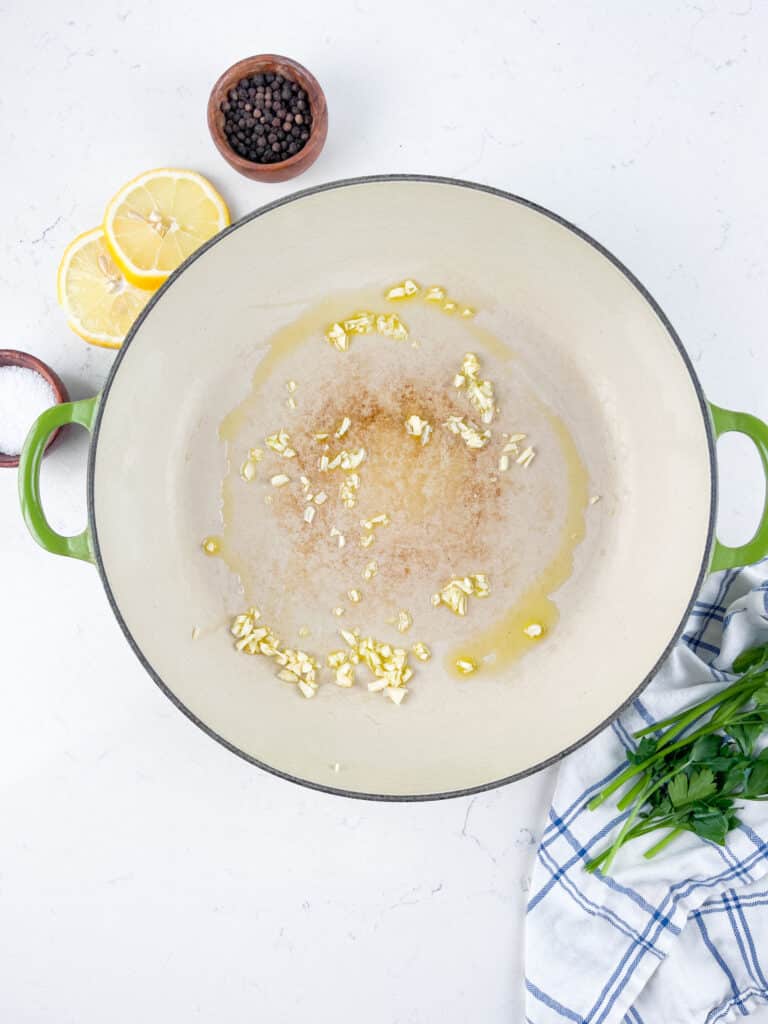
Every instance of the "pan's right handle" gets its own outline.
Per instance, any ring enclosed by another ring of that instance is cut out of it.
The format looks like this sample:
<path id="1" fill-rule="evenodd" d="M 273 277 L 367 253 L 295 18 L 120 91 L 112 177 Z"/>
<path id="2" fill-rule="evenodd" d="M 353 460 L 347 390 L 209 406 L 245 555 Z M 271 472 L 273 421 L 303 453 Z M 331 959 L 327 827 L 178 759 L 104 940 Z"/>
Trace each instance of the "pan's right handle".
<path id="1" fill-rule="evenodd" d="M 710 403 L 710 410 L 716 439 L 728 432 L 739 432 L 750 438 L 757 448 L 765 477 L 765 500 L 760 522 L 754 535 L 747 543 L 737 547 L 728 547 L 716 539 L 711 560 L 710 571 L 744 566 L 758 561 L 768 554 L 768 424 L 750 414 L 724 409 Z"/>
<path id="2" fill-rule="evenodd" d="M 89 526 L 79 534 L 68 537 L 59 534 L 50 526 L 42 509 L 39 484 L 41 463 L 49 437 L 54 431 L 67 424 L 76 423 L 91 431 L 94 423 L 99 400 L 97 396 L 90 399 L 56 405 L 43 412 L 33 425 L 27 438 L 20 457 L 18 478 L 19 494 L 23 516 L 33 538 L 46 550 L 55 554 L 79 559 L 91 562 L 95 561 Z"/>

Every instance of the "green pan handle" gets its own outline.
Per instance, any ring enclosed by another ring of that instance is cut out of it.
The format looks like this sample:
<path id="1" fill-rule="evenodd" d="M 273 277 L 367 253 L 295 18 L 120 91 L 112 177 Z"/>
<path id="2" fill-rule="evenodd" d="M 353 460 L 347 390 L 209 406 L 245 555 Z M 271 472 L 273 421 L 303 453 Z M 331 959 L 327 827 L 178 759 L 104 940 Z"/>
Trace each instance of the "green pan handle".
<path id="1" fill-rule="evenodd" d="M 91 431 L 98 406 L 98 396 L 90 399 L 56 405 L 42 413 L 32 427 L 24 445 L 20 458 L 18 480 L 20 501 L 24 518 L 32 536 L 44 549 L 55 554 L 95 562 L 89 527 L 77 535 L 69 537 L 63 536 L 54 531 L 48 522 L 42 509 L 39 484 L 41 463 L 48 440 L 53 432 L 66 424 L 76 423 Z"/>
<path id="2" fill-rule="evenodd" d="M 723 409 L 710 403 L 710 410 L 716 439 L 728 432 L 743 433 L 753 441 L 760 456 L 766 480 L 765 502 L 760 522 L 754 535 L 750 541 L 738 547 L 728 547 L 716 539 L 710 566 L 710 571 L 743 566 L 756 562 L 768 554 L 768 425 L 752 415 Z"/>

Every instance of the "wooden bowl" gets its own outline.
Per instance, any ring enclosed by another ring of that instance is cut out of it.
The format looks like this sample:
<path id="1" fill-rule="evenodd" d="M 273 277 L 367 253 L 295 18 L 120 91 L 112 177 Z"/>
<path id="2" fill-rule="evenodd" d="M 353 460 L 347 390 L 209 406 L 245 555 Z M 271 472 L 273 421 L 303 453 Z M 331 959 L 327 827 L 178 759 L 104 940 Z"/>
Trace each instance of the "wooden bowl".
<path id="1" fill-rule="evenodd" d="M 279 182 L 295 177 L 311 166 L 320 154 L 327 136 L 328 118 L 325 96 L 318 82 L 306 68 L 289 58 L 273 54 L 262 54 L 243 59 L 227 69 L 216 82 L 209 97 L 207 112 L 208 127 L 216 147 L 227 162 L 240 173 L 254 180 L 269 182 Z M 306 91 L 310 105 L 312 124 L 309 139 L 300 151 L 287 159 L 275 163 L 261 164 L 242 157 L 230 146 L 224 131 L 225 116 L 220 107 L 229 92 L 243 77 L 265 73 L 280 74 L 297 84 Z"/>
<path id="2" fill-rule="evenodd" d="M 69 394 L 64 384 L 55 372 L 39 359 L 28 353 L 15 350 L 0 350 L 0 366 L 18 366 L 33 370 L 42 376 L 52 388 L 55 398 L 54 404 L 60 404 L 69 401 Z M 10 468 L 18 466 L 20 456 L 8 454 L 0 451 L 0 468 Z M 51 435 L 46 447 L 46 451 L 54 444 L 61 432 L 61 427 Z"/>

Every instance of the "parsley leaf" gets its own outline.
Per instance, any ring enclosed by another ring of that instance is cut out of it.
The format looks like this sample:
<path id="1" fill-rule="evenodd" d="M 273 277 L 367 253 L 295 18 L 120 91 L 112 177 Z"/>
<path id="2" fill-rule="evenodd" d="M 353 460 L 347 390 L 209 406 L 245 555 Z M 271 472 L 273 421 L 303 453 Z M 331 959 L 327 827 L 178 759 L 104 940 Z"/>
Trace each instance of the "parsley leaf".
<path id="1" fill-rule="evenodd" d="M 726 836 L 730 826 L 728 815 L 719 810 L 709 808 L 705 806 L 695 808 L 691 815 L 690 822 L 690 830 L 700 837 L 714 842 L 720 845 L 724 845 Z"/>
<path id="2" fill-rule="evenodd" d="M 679 774 L 673 777 L 668 785 L 667 790 L 670 801 L 675 808 L 679 808 L 684 805 L 703 800 L 716 792 L 715 776 L 711 770 L 705 768 L 693 772 L 690 777 L 685 774 Z"/>
<path id="3" fill-rule="evenodd" d="M 718 754 L 722 745 L 722 738 L 715 734 L 710 734 L 699 738 L 692 746 L 690 753 L 690 760 L 694 762 L 709 761 Z"/>
<path id="4" fill-rule="evenodd" d="M 642 764 L 656 753 L 658 742 L 656 738 L 652 737 L 645 737 L 639 743 L 635 751 L 627 750 L 626 755 L 630 764 L 635 765 Z"/>
<path id="5" fill-rule="evenodd" d="M 755 666 L 768 663 L 768 644 L 764 644 L 743 652 L 733 660 L 733 671 L 738 674 L 743 674 Z"/>
<path id="6" fill-rule="evenodd" d="M 764 760 L 758 760 L 754 764 L 749 773 L 744 789 L 744 796 L 751 798 L 758 798 L 768 795 L 768 761 Z"/>
<path id="7" fill-rule="evenodd" d="M 763 727 L 762 723 L 757 722 L 755 723 L 733 724 L 725 727 L 727 734 L 733 738 L 746 756 L 750 755 L 755 741 L 762 731 Z"/>

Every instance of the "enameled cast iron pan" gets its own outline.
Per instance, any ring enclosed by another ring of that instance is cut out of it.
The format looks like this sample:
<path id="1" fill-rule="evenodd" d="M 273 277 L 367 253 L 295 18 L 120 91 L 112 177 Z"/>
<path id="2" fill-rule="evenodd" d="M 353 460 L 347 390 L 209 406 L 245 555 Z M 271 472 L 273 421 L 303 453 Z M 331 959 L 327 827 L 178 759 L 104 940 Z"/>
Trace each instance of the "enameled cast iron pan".
<path id="1" fill-rule="evenodd" d="M 744 432 L 756 443 L 768 475 L 768 427 L 751 416 L 720 409 L 707 403 L 681 342 L 652 297 L 613 255 L 562 218 L 523 199 L 487 187 L 449 179 L 389 175 L 338 182 L 305 191 L 264 207 L 234 224 L 193 255 L 152 299 L 122 347 L 100 397 L 55 407 L 42 415 L 30 434 L 20 468 L 21 499 L 34 539 L 52 552 L 96 563 L 115 616 L 144 667 L 174 703 L 205 731 L 254 764 L 308 786 L 377 799 L 425 799 L 482 790 L 532 772 L 586 741 L 638 693 L 677 639 L 706 572 L 753 562 L 768 552 L 768 506 L 753 541 L 733 550 L 715 540 L 716 438 L 726 431 Z M 200 556 L 200 541 L 217 515 L 224 454 L 216 427 L 245 391 L 275 332 L 315 303 L 362 285 L 385 285 L 406 275 L 447 284 L 470 301 L 480 295 L 488 329 L 533 353 L 544 391 L 572 430 L 602 498 L 572 579 L 555 595 L 561 618 L 548 641 L 513 665 L 498 682 L 442 680 L 437 660 L 419 668 L 419 685 L 401 708 L 368 693 L 323 688 L 315 701 L 298 700 L 291 687 L 275 683 L 272 666 L 234 654 L 226 626 L 233 609 L 226 568 Z M 88 479 L 88 528 L 77 537 L 61 538 L 46 524 L 37 481 L 45 441 L 56 428 L 74 421 L 92 432 Z"/>

